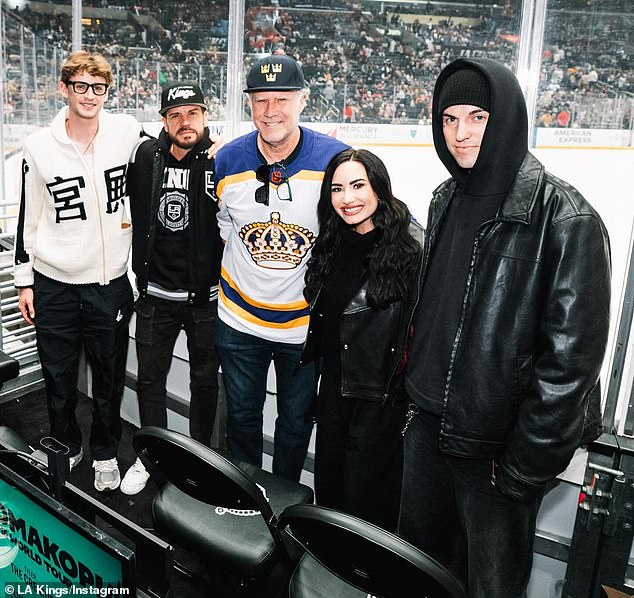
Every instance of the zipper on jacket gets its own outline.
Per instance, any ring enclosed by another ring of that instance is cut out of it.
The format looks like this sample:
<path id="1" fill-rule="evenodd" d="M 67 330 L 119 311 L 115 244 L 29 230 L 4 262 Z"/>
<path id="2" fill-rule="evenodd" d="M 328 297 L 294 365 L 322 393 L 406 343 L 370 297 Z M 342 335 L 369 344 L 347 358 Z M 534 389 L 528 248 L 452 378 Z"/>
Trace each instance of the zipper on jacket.
<path id="1" fill-rule="evenodd" d="M 167 161 L 167 157 L 158 145 L 158 139 L 157 144 L 154 150 L 154 154 L 152 162 L 152 176 L 150 192 L 150 212 L 148 226 L 146 254 L 145 253 L 143 267 L 144 273 L 143 288 L 139 290 L 141 297 L 147 296 L 147 289 L 149 281 L 149 274 L 151 258 L 155 236 L 156 220 L 156 216 L 160 199 L 162 188 L 163 175 Z"/>
<path id="2" fill-rule="evenodd" d="M 96 141 L 93 145 L 93 169 L 89 169 L 86 160 L 74 143 L 72 144 L 86 172 L 90 173 L 90 185 L 94 194 L 99 231 L 99 235 L 101 242 L 101 275 L 99 285 L 105 285 L 109 282 L 107 273 L 106 252 L 103 225 L 103 220 L 101 212 L 100 199 L 97 187 L 95 183 L 96 179 Z"/>
<path id="3" fill-rule="evenodd" d="M 463 330 L 466 317 L 466 306 L 472 285 L 472 281 L 475 270 L 476 259 L 481 241 L 485 235 L 496 221 L 495 217 L 494 219 L 483 222 L 478 230 L 473 245 L 469 269 L 465 287 L 465 292 L 462 303 L 459 323 L 453 343 L 445 386 L 443 400 L 443 406 L 446 407 L 446 402 L 448 397 L 451 378 L 452 378 L 453 368 L 455 361 Z M 440 424 L 442 429 L 444 422 Z"/>
<path id="4" fill-rule="evenodd" d="M 404 437 L 414 417 L 420 413 L 420 409 L 415 403 L 411 403 L 408 405 L 408 409 L 406 413 L 406 420 L 403 428 L 400 434 Z"/>

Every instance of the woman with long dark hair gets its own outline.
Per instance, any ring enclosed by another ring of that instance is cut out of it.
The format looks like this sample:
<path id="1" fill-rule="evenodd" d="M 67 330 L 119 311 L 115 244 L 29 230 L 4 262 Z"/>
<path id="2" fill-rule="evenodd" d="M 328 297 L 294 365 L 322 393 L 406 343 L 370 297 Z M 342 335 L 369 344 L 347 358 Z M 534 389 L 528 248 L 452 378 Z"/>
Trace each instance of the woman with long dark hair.
<path id="1" fill-rule="evenodd" d="M 334 157 L 325 171 L 318 208 L 320 231 L 307 269 L 305 295 L 311 304 L 311 319 L 303 361 L 319 359 L 321 376 L 315 412 L 317 422 L 315 476 L 316 499 L 319 504 L 343 510 L 391 530 L 395 528 L 399 505 L 402 463 L 402 432 L 406 406 L 402 390 L 402 371 L 405 365 L 413 311 L 417 298 L 417 282 L 421 259 L 423 231 L 412 219 L 407 206 L 393 195 L 389 176 L 382 160 L 367 150 L 347 149 Z"/>

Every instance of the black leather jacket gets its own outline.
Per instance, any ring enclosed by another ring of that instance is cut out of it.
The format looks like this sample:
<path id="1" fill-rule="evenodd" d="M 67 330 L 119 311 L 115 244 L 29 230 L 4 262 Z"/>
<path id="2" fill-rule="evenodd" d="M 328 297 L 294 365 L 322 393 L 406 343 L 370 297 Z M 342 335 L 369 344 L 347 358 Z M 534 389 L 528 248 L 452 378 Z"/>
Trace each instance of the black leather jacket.
<path id="1" fill-rule="evenodd" d="M 417 223 L 411 222 L 409 232 L 422 246 L 413 273 L 408 296 L 405 300 L 395 302 L 383 309 L 375 309 L 369 306 L 366 299 L 367 280 L 353 297 L 342 314 L 340 324 L 341 358 L 341 396 L 386 403 L 398 399 L 397 393 L 392 392 L 399 377 L 396 374 L 408 341 L 415 306 L 418 300 L 419 284 L 422 262 L 422 250 L 424 231 Z M 310 323 L 301 363 L 305 363 L 319 358 L 320 334 L 319 320 L 322 316 L 316 308 L 319 296 L 319 291 L 310 306 Z"/>
<path id="2" fill-rule="evenodd" d="M 207 150 L 211 143 L 206 129 L 205 137 L 191 150 L 192 154 L 189 195 L 192 232 L 190 236 L 189 267 L 190 278 L 188 303 L 193 304 L 208 302 L 211 288 L 218 285 L 223 248 L 216 217 L 218 209 L 214 191 L 214 161 L 207 158 Z M 169 143 L 165 131 L 161 131 L 158 139 L 149 139 L 139 146 L 128 167 L 127 182 L 133 228 L 132 253 L 132 265 L 141 299 L 146 296 L 158 206 L 162 191 L 163 176 L 169 150 Z"/>
<path id="3" fill-rule="evenodd" d="M 439 449 L 457 456 L 496 459 L 495 482 L 503 492 L 520 499 L 540 490 L 567 466 L 576 448 L 601 434 L 599 375 L 608 337 L 611 269 L 608 235 L 598 214 L 574 188 L 546 172 L 536 158 L 528 152 L 496 218 L 483 224 L 476 235 L 445 388 Z M 424 257 L 423 277 L 457 183 L 450 179 L 436 189 L 430 208 Z"/>

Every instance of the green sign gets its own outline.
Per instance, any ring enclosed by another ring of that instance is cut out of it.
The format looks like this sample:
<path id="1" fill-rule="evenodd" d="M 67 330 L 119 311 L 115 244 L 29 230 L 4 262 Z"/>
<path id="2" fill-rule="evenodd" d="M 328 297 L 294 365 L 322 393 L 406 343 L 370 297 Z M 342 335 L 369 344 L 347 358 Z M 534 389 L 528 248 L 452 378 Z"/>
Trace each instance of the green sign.
<path id="1" fill-rule="evenodd" d="M 114 555 L 82 535 L 78 524 L 61 515 L 61 511 L 69 512 L 60 505 L 60 517 L 55 516 L 26 495 L 0 479 L 0 598 L 13 598 L 18 595 L 38 594 L 37 586 L 47 586 L 65 588 L 103 588 L 108 590 L 98 595 L 126 595 L 122 577 L 122 564 Z M 95 592 L 75 592 L 68 594 L 94 594 Z"/>

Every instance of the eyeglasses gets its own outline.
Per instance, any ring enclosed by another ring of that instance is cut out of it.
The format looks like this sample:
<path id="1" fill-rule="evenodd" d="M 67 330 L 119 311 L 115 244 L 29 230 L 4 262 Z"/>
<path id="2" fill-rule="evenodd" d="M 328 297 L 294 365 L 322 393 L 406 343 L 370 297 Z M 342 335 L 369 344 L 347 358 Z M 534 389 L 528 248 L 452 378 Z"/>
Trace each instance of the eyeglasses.
<path id="1" fill-rule="evenodd" d="M 74 92 L 78 94 L 86 94 L 90 87 L 96 96 L 100 96 L 105 95 L 110 85 L 103 83 L 96 83 L 90 84 L 85 82 L 75 81 L 67 81 L 65 84 L 72 87 Z"/>
<path id="2" fill-rule="evenodd" d="M 286 173 L 286 168 L 283 163 L 278 162 L 271 164 L 261 164 L 256 171 L 256 180 L 264 184 L 255 191 L 255 202 L 268 206 L 269 204 L 269 182 L 276 184 L 276 191 L 278 199 L 282 201 L 292 201 L 292 193 L 289 179 Z"/>

